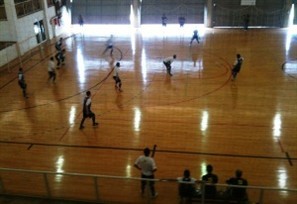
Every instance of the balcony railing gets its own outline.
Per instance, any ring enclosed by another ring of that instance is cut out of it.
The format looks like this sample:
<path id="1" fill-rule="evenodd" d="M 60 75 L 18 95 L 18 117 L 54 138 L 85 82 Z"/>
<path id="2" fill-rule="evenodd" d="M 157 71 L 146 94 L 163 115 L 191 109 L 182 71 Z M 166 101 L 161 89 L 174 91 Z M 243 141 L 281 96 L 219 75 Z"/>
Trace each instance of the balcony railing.
<path id="1" fill-rule="evenodd" d="M 16 195 L 47 198 L 54 199 L 77 200 L 109 203 L 150 203 L 153 199 L 150 195 L 149 189 L 142 197 L 139 191 L 141 178 L 91 174 L 70 173 L 28 170 L 22 169 L 0 168 L 0 194 L 9 195 Z M 273 188 L 254 186 L 250 186 L 242 187 L 223 184 L 216 184 L 218 191 L 222 193 L 226 192 L 229 187 L 238 188 L 246 188 L 249 200 L 249 203 L 269 204 L 280 203 L 296 203 L 297 199 L 297 189 Z M 179 203 L 178 188 L 179 182 L 175 179 L 154 179 L 156 188 L 160 196 L 156 198 L 155 203 Z M 203 194 L 203 190 L 207 184 L 199 181 L 196 184 L 202 193 L 200 197 L 192 198 L 198 203 L 206 203 L 207 200 Z M 223 197 L 219 199 L 229 200 L 229 197 Z M 148 181 L 151 179 L 144 179 Z"/>

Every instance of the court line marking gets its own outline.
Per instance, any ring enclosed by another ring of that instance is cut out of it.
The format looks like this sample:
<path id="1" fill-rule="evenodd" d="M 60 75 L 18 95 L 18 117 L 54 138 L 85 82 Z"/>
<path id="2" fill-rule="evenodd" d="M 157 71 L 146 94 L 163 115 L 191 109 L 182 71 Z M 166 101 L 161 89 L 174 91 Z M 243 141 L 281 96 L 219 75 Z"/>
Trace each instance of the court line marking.
<path id="1" fill-rule="evenodd" d="M 276 160 L 288 160 L 289 157 L 292 162 L 293 161 L 297 160 L 297 156 L 295 159 L 293 156 L 293 158 L 288 155 L 284 157 L 278 156 L 280 157 L 274 156 L 250 155 L 228 154 L 205 152 L 184 151 L 170 150 L 162 150 L 158 149 L 157 151 L 156 149 L 156 153 L 169 153 L 174 154 L 195 155 L 213 156 L 224 157 L 245 158 L 265 159 Z M 143 151 L 143 148 L 132 148 L 104 146 L 94 146 L 80 145 L 60 144 L 37 143 L 25 142 L 4 141 L 3 141 L 0 141 L 0 144 L 24 145 L 26 145 L 30 147 L 36 146 L 57 147 L 74 148 L 95 149 L 112 150 L 131 151 Z"/>

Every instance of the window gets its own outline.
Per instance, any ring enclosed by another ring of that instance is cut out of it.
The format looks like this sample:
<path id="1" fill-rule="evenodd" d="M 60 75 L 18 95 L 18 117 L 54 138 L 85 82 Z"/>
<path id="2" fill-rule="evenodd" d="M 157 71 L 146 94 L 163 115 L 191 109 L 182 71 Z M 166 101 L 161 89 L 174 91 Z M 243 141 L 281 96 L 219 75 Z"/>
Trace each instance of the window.
<path id="1" fill-rule="evenodd" d="M 48 7 L 54 6 L 54 0 L 47 0 L 47 3 Z"/>
<path id="2" fill-rule="evenodd" d="M 16 11 L 18 17 L 22 17 L 38 11 L 42 9 L 40 0 L 13 0 L 15 1 L 15 5 Z"/>
<path id="3" fill-rule="evenodd" d="M 5 20 L 7 20 L 6 12 L 4 4 L 4 0 L 0 0 L 0 21 Z"/>
<path id="4" fill-rule="evenodd" d="M 39 21 L 34 23 L 34 32 L 36 36 L 36 39 L 38 44 L 46 40 L 45 28 L 44 27 L 43 20 L 41 20 Z"/>

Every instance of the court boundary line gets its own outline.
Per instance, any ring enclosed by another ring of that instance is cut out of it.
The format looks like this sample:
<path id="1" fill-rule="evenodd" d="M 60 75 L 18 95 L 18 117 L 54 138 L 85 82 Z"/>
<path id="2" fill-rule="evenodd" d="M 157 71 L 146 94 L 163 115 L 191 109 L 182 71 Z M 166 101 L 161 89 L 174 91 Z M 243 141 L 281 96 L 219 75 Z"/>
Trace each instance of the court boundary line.
<path id="1" fill-rule="evenodd" d="M 0 144 L 24 145 L 28 145 L 27 151 L 28 150 L 30 150 L 35 146 L 58 147 L 71 148 L 96 149 L 109 150 L 136 151 L 143 151 L 143 148 L 134 148 L 122 147 L 100 146 L 76 145 L 64 144 L 46 143 L 42 143 L 34 142 L 36 143 L 28 142 L 24 142 L 4 141 L 0 141 Z M 288 160 L 288 158 L 290 158 L 290 161 L 297 161 L 297 157 L 295 158 L 293 157 L 288 157 L 288 155 L 284 156 L 285 157 L 277 156 L 272 156 L 250 155 L 228 154 L 215 153 L 207 152 L 181 151 L 175 150 L 162 150 L 158 149 L 155 153 L 167 153 L 174 154 L 195 155 L 213 156 L 222 157 L 244 158 L 266 159 L 275 160 Z"/>

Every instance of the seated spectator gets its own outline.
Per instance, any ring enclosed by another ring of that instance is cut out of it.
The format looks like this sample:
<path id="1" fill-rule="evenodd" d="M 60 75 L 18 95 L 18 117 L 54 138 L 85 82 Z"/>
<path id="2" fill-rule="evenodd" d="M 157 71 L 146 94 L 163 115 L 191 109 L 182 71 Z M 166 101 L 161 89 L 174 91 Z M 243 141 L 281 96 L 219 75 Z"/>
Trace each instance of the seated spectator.
<path id="1" fill-rule="evenodd" d="M 177 178 L 177 181 L 180 182 L 179 187 L 179 195 L 181 199 L 181 202 L 186 201 L 184 202 L 188 202 L 192 199 L 190 198 L 197 196 L 196 189 L 195 185 L 196 179 L 192 178 L 191 179 L 190 172 L 187 168 L 185 171 L 184 169 L 184 173 L 183 177 L 181 177 Z"/>
<path id="2" fill-rule="evenodd" d="M 218 177 L 217 175 L 212 173 L 213 172 L 213 168 L 212 165 L 207 165 L 206 170 L 207 172 L 208 173 L 202 176 L 202 181 L 203 181 L 208 184 L 214 184 L 218 183 Z M 214 185 L 205 185 L 204 194 L 205 192 L 205 198 L 215 198 L 217 193 L 216 186 Z"/>
<path id="3" fill-rule="evenodd" d="M 233 199 L 240 201 L 244 201 L 248 199 L 246 191 L 246 188 L 239 188 L 231 187 L 228 191 L 228 196 L 232 198 Z M 248 183 L 246 179 L 242 178 L 242 171 L 240 170 L 236 170 L 235 175 L 235 177 L 233 177 L 227 180 L 226 183 L 232 185 L 247 186 L 248 184 Z"/>

